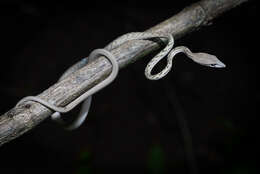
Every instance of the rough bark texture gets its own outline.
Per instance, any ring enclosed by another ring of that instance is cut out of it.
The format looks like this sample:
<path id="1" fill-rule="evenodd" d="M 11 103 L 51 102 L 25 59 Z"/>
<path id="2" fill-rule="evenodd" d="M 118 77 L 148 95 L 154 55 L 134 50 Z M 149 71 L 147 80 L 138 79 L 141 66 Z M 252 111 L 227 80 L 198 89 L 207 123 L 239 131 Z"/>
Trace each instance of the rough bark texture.
<path id="1" fill-rule="evenodd" d="M 226 11 L 248 0 L 203 0 L 186 8 L 176 15 L 148 30 L 149 31 L 158 31 L 171 33 L 175 38 L 179 38 L 184 35 L 202 26 L 206 25 L 214 18 Z M 103 57 L 101 57 L 74 73 L 72 75 L 60 82 L 55 84 L 37 96 L 56 105 L 60 106 L 64 106 L 77 97 L 107 77 L 111 71 L 111 63 Z M 33 102 L 28 102 L 27 104 L 12 109 L 0 117 L 0 146 L 9 141 L 18 137 L 33 128 L 50 115 L 52 111 L 37 103 Z M 130 41 L 111 51 L 114 54 L 118 61 L 120 68 L 122 68 L 153 51 L 159 48 L 159 45 L 150 41 Z M 82 84 L 87 81 L 87 86 Z"/>

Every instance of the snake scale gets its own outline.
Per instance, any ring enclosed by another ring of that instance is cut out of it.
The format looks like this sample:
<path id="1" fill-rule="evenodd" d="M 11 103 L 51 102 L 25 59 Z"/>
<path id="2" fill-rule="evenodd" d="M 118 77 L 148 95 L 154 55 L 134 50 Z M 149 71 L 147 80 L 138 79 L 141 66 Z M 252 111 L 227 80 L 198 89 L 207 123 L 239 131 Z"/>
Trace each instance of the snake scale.
<path id="1" fill-rule="evenodd" d="M 70 103 L 64 107 L 59 107 L 54 105 L 35 96 L 29 96 L 24 98 L 18 102 L 16 106 L 27 101 L 32 101 L 37 102 L 54 111 L 56 111 L 52 114 L 51 118 L 56 121 L 63 124 L 65 123 L 60 114 L 68 112 L 74 108 L 80 103 L 84 101 L 79 114 L 74 121 L 64 128 L 71 130 L 78 128 L 82 124 L 86 118 L 91 104 L 92 95 L 100 90 L 112 82 L 116 77 L 119 71 L 119 67 L 116 59 L 114 55 L 110 53 L 111 50 L 118 47 L 128 41 L 135 40 L 142 40 L 161 39 L 163 38 L 167 40 L 167 45 L 156 55 L 150 60 L 145 69 L 145 75 L 147 79 L 154 80 L 158 80 L 164 77 L 171 70 L 172 66 L 172 62 L 175 55 L 179 53 L 183 53 L 195 62 L 202 65 L 210 67 L 219 68 L 223 68 L 226 66 L 215 56 L 210 54 L 204 53 L 194 53 L 190 51 L 191 50 L 184 46 L 178 46 L 173 49 L 174 43 L 174 39 L 172 35 L 166 33 L 144 32 L 133 32 L 122 35 L 110 43 L 103 49 L 97 49 L 91 52 L 88 58 L 84 58 L 72 66 L 63 74 L 59 80 L 60 81 L 64 79 L 74 72 L 78 70 L 84 66 L 90 61 L 94 60 L 97 56 L 104 56 L 111 62 L 112 66 L 112 71 L 108 77 L 100 83 L 90 89 Z M 166 57 L 167 55 L 167 64 L 164 69 L 160 72 L 156 74 L 151 74 L 152 70 L 156 65 L 159 61 Z"/>

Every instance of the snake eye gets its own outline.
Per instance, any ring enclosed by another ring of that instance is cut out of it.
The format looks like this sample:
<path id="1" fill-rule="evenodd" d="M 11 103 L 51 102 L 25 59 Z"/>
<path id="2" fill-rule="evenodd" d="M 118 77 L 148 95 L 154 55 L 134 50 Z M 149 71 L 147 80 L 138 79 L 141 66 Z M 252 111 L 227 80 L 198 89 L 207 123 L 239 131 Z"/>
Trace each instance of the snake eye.
<path id="1" fill-rule="evenodd" d="M 216 67 L 218 65 L 216 64 L 211 64 L 208 66 L 212 67 Z"/>

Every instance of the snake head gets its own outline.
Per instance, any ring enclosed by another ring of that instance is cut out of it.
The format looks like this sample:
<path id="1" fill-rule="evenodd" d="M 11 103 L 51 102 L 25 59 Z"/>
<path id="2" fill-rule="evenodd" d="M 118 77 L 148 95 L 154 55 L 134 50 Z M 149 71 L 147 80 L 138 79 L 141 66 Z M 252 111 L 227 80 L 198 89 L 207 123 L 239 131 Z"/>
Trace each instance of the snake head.
<path id="1" fill-rule="evenodd" d="M 192 56 L 190 58 L 195 62 L 202 65 L 215 68 L 224 68 L 227 66 L 219 60 L 216 56 L 210 54 L 204 53 L 192 53 Z"/>

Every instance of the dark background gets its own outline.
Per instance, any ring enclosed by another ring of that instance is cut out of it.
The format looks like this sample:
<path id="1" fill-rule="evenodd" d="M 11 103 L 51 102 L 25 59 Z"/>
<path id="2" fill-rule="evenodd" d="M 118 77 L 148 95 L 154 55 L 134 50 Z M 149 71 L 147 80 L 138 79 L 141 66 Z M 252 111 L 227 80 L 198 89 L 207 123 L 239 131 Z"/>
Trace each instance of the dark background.
<path id="1" fill-rule="evenodd" d="M 64 130 L 48 119 L 31 131 L 20 137 L 0 147 L 0 173 L 27 173 L 57 173 L 82 174 L 118 172 L 125 173 L 197 173 L 231 173 L 237 174 L 256 173 L 256 162 L 258 149 L 257 140 L 256 101 L 259 97 L 259 93 L 256 89 L 256 61 L 260 56 L 255 53 L 260 49 L 255 46 L 257 33 L 256 26 L 259 20 L 256 16 L 256 2 L 250 1 L 230 11 L 213 21 L 213 25 L 203 28 L 176 41 L 176 45 L 184 45 L 195 51 L 206 52 L 216 55 L 228 66 L 224 69 L 212 69 L 195 64 L 183 55 L 178 55 L 175 61 L 173 70 L 162 80 L 156 82 L 147 80 L 143 74 L 145 66 L 151 58 L 150 55 L 121 70 L 119 75 L 113 83 L 93 97 L 93 101 L 89 115 L 85 123 L 77 130 L 70 132 Z M 133 31 L 143 31 L 172 16 L 188 5 L 197 1 L 180 1 L 160 2 L 149 2 L 149 6 L 136 1 L 126 1 L 122 3 L 109 2 L 85 3 L 78 3 L 74 1 L 63 3 L 48 1 L 35 2 L 31 1 L 0 1 L 1 22 L 0 37 L 1 48 L 0 89 L 0 114 L 4 113 L 13 107 L 23 96 L 36 95 L 55 83 L 61 74 L 72 64 L 86 56 L 94 49 L 103 47 L 115 38 L 125 33 Z M 186 147 L 192 146 L 192 153 L 188 153 Z M 70 115 L 75 116 L 78 111 L 72 111 Z M 183 134 L 185 126 L 189 131 Z M 185 118 L 186 124 L 180 124 Z M 192 158 L 193 153 L 195 160 L 187 160 Z"/>

